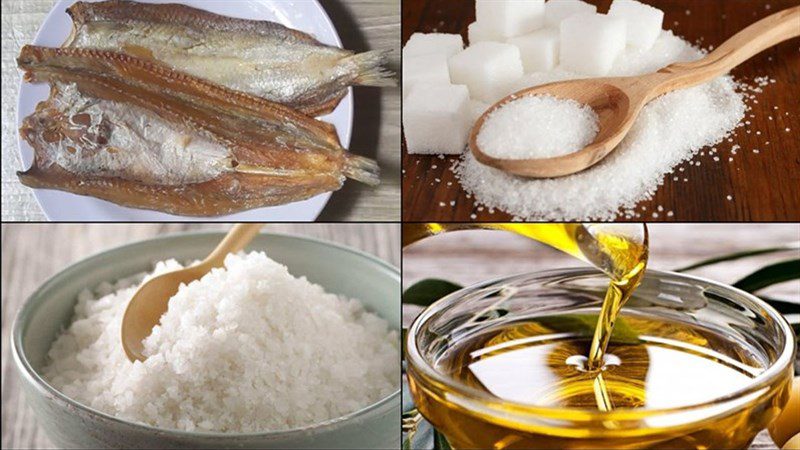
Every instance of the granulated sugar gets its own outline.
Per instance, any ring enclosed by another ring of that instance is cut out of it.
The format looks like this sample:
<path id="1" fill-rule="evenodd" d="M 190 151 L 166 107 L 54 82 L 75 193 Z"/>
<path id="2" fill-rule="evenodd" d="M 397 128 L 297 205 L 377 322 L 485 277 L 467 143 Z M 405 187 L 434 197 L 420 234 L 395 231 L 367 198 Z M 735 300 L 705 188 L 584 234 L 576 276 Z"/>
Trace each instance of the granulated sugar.
<path id="1" fill-rule="evenodd" d="M 48 354 L 51 361 L 44 371 L 45 378 L 55 388 L 76 401 L 112 415 L 162 428 L 203 431 L 248 432 L 279 430 L 301 427 L 343 416 L 375 402 L 399 389 L 399 338 L 386 321 L 366 311 L 358 301 L 326 293 L 322 287 L 288 274 L 287 268 L 269 259 L 264 253 L 255 252 L 247 255 L 229 255 L 225 261 L 226 269 L 217 269 L 180 290 L 169 302 L 169 309 L 144 343 L 147 361 L 130 363 L 120 345 L 120 326 L 123 312 L 139 281 L 131 279 L 100 286 L 94 293 L 83 291 L 75 308 L 75 320 L 57 340 Z M 172 260 L 156 264 L 155 275 L 181 267 Z"/>
<path id="2" fill-rule="evenodd" d="M 505 211 L 519 220 L 596 220 L 609 221 L 631 209 L 640 201 L 651 198 L 666 176 L 681 162 L 689 160 L 704 147 L 717 144 L 726 139 L 744 118 L 746 109 L 743 94 L 739 93 L 732 77 L 724 76 L 700 86 L 667 94 L 655 100 L 646 106 L 627 137 L 605 160 L 588 170 L 571 176 L 553 179 L 528 179 L 512 176 L 479 163 L 468 152 L 453 168 L 463 187 L 475 200 L 476 204 Z M 665 30 L 648 52 L 629 50 L 614 63 L 610 76 L 636 75 L 651 72 L 675 62 L 696 60 L 703 56 L 703 52 Z M 527 87 L 553 81 L 581 78 L 557 68 L 553 71 L 528 75 L 523 79 Z"/>
<path id="3" fill-rule="evenodd" d="M 599 129 L 597 115 L 590 107 L 568 99 L 561 99 L 548 95 L 525 96 L 505 104 L 490 114 L 483 124 L 477 138 L 477 143 L 483 152 L 491 156 L 508 159 L 533 159 L 553 157 L 571 153 L 581 149 L 593 141 Z"/>

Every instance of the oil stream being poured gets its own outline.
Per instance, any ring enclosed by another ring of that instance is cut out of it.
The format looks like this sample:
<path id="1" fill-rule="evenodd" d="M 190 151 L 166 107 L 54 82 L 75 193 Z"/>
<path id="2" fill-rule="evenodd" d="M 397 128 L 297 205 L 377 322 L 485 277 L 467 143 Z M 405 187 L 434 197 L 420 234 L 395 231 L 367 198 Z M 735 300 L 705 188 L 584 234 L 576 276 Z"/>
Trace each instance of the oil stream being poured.
<path id="1" fill-rule="evenodd" d="M 610 411 L 613 407 L 602 371 L 605 361 L 605 353 L 611 337 L 617 315 L 643 277 L 648 255 L 648 237 L 646 227 L 642 224 L 509 224 L 505 223 L 457 224 L 424 223 L 403 225 L 403 247 L 407 246 L 426 237 L 452 231 L 474 229 L 505 230 L 541 242 L 597 267 L 609 276 L 610 280 L 587 355 L 580 361 L 572 361 L 583 371 L 592 375 L 594 396 L 597 408 L 602 411 Z"/>

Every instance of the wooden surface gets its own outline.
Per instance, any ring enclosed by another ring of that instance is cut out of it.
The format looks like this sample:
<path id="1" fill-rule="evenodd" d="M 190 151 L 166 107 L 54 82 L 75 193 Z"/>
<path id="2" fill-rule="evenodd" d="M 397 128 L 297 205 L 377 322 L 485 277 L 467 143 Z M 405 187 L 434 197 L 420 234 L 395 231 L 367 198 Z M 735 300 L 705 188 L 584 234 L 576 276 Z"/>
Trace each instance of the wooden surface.
<path id="1" fill-rule="evenodd" d="M 800 221 L 800 140 L 800 102 L 800 55 L 798 38 L 763 52 L 731 72 L 737 79 L 751 83 L 755 77 L 768 76 L 778 82 L 765 87 L 745 119 L 752 123 L 746 128 L 738 128 L 733 136 L 734 142 L 719 145 L 726 152 L 735 143 L 742 147 L 732 162 L 713 162 L 711 155 L 697 156 L 691 161 L 702 161 L 701 165 L 681 164 L 676 170 L 684 169 L 678 181 L 673 181 L 673 175 L 667 175 L 653 199 L 637 204 L 637 211 L 654 211 L 658 205 L 675 212 L 673 217 L 660 216 L 657 221 Z M 477 211 L 450 170 L 454 157 L 440 158 L 407 154 L 403 149 L 403 219 L 411 221 L 504 221 L 511 217 L 501 212 Z M 643 0 L 665 11 L 664 27 L 694 43 L 717 46 L 750 24 L 774 12 L 798 4 L 798 0 Z M 473 2 L 446 0 L 403 0 L 403 43 L 415 32 L 461 33 L 466 41 L 468 24 L 475 20 Z M 606 12 L 612 0 L 587 0 Z M 757 154 L 751 153 L 754 148 L 763 149 Z M 732 193 L 733 201 L 725 200 Z"/>
<path id="2" fill-rule="evenodd" d="M 427 239 L 408 247 L 403 253 L 403 284 L 405 288 L 424 278 L 442 278 L 464 285 L 514 274 L 558 268 L 581 266 L 580 262 L 549 247 L 506 232 L 482 231 L 455 232 Z M 800 241 L 800 224 L 775 224 L 761 225 L 739 224 L 654 224 L 649 226 L 650 236 L 650 268 L 670 270 L 714 256 L 742 250 Z M 690 273 L 722 282 L 732 283 L 767 263 L 787 259 L 798 254 L 789 252 L 784 254 L 752 258 L 705 268 Z M 768 291 L 772 296 L 800 302 L 800 284 L 796 281 L 772 288 Z M 767 433 L 761 433 L 750 448 L 755 449 L 776 449 Z M 408 326 L 421 309 L 415 306 L 404 306 L 404 327 Z M 795 364 L 797 370 L 800 363 L 800 354 Z"/>
<path id="3" fill-rule="evenodd" d="M 69 265 L 102 250 L 164 234 L 189 230 L 227 230 L 228 225 L 186 225 L 182 224 L 146 225 L 113 225 L 3 224 L 2 229 L 2 397 L 2 424 L 0 430 L 3 449 L 20 448 L 52 448 L 51 443 L 37 424 L 20 391 L 20 381 L 10 353 L 10 329 L 18 309 L 33 291 L 49 278 Z M 400 263 L 400 241 L 399 224 L 267 224 L 265 230 L 313 237 L 353 247 L 377 256 L 398 267 Z"/>
<path id="4" fill-rule="evenodd" d="M 357 154 L 376 159 L 381 167 L 381 184 L 377 187 L 370 187 L 354 181 L 347 182 L 342 189 L 334 193 L 318 220 L 323 221 L 395 221 L 400 219 L 400 88 L 361 88 L 354 89 L 354 119 L 352 140 L 349 149 Z M 31 189 L 20 184 L 15 173 L 22 168 L 17 141 L 16 113 L 17 95 L 20 76 L 15 60 L 21 46 L 31 42 L 46 15 L 53 7 L 55 0 L 2 0 L 2 221 L 44 221 L 46 218 L 35 200 Z M 345 47 L 352 50 L 383 49 L 391 50 L 389 68 L 399 74 L 400 60 L 400 0 L 324 0 L 320 2 L 332 20 Z"/>

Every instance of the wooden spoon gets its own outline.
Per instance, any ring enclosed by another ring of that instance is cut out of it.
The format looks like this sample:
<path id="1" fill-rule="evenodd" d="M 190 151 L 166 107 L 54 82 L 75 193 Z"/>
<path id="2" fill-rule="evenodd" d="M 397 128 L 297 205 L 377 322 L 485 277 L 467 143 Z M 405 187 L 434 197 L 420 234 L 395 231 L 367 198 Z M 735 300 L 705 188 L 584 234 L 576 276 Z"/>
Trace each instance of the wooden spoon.
<path id="1" fill-rule="evenodd" d="M 474 156 L 479 162 L 516 175 L 537 178 L 559 177 L 579 172 L 596 164 L 609 154 L 624 138 L 645 105 L 656 97 L 675 90 L 691 87 L 711 80 L 726 73 L 748 59 L 766 49 L 791 38 L 800 36 L 800 6 L 790 8 L 770 16 L 748 27 L 731 38 L 704 58 L 694 62 L 673 64 L 655 73 L 632 77 L 599 78 L 558 82 L 521 90 L 502 99 L 485 112 L 474 125 L 470 135 L 469 146 Z M 593 143 L 576 152 L 556 157 L 537 159 L 503 159 L 486 155 L 477 144 L 477 137 L 488 116 L 502 106 L 522 96 L 549 95 L 564 99 L 572 99 L 593 109 L 599 117 L 599 131 Z"/>
<path id="2" fill-rule="evenodd" d="M 167 311 L 169 299 L 177 292 L 180 285 L 189 283 L 200 278 L 214 268 L 222 267 L 226 255 L 237 252 L 245 248 L 259 232 L 263 224 L 238 224 L 232 227 L 226 236 L 205 260 L 195 265 L 154 277 L 140 287 L 128 304 L 122 320 L 121 333 L 122 345 L 127 356 L 132 362 L 136 360 L 143 361 L 147 358 L 143 354 L 143 340 L 150 335 L 154 326 L 158 324 L 163 313 Z"/>

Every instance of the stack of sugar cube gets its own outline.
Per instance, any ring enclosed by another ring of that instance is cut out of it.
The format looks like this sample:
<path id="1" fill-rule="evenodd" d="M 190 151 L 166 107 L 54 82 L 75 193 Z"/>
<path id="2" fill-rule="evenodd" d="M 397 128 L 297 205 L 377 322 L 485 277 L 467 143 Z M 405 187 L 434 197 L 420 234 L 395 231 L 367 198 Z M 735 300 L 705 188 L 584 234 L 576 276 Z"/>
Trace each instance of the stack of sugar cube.
<path id="1" fill-rule="evenodd" d="M 634 0 L 614 0 L 607 15 L 599 14 L 577 14 L 564 19 L 560 25 L 560 66 L 566 70 L 590 76 L 604 76 L 610 72 L 615 60 L 629 47 L 647 51 L 651 48 L 662 32 L 663 12 L 653 7 Z"/>
<path id="2" fill-rule="evenodd" d="M 460 154 L 466 146 L 467 137 L 471 123 L 469 119 L 471 114 L 467 87 L 451 84 L 447 59 L 463 50 L 463 42 L 461 36 L 456 34 L 422 33 L 414 33 L 403 49 L 403 124 L 407 150 L 412 154 Z"/>
<path id="3" fill-rule="evenodd" d="M 403 92 L 404 96 L 409 94 L 413 85 L 418 83 L 439 84 L 450 85 L 450 79 L 447 61 L 449 57 L 463 50 L 463 42 L 461 36 L 456 34 L 425 33 L 414 33 L 404 47 L 402 52 L 403 59 L 402 76 Z"/>
<path id="4" fill-rule="evenodd" d="M 476 0 L 476 21 L 468 27 L 469 47 L 463 48 L 462 36 L 451 34 L 413 34 L 403 50 L 403 126 L 409 153 L 426 154 L 459 154 L 464 150 L 471 125 L 483 110 L 525 84 L 526 74 L 551 71 L 557 67 L 584 76 L 598 77 L 609 75 L 616 59 L 629 47 L 642 51 L 649 50 L 661 34 L 664 14 L 660 10 L 635 0 L 614 0 L 608 14 L 597 14 L 597 7 L 580 0 Z"/>

